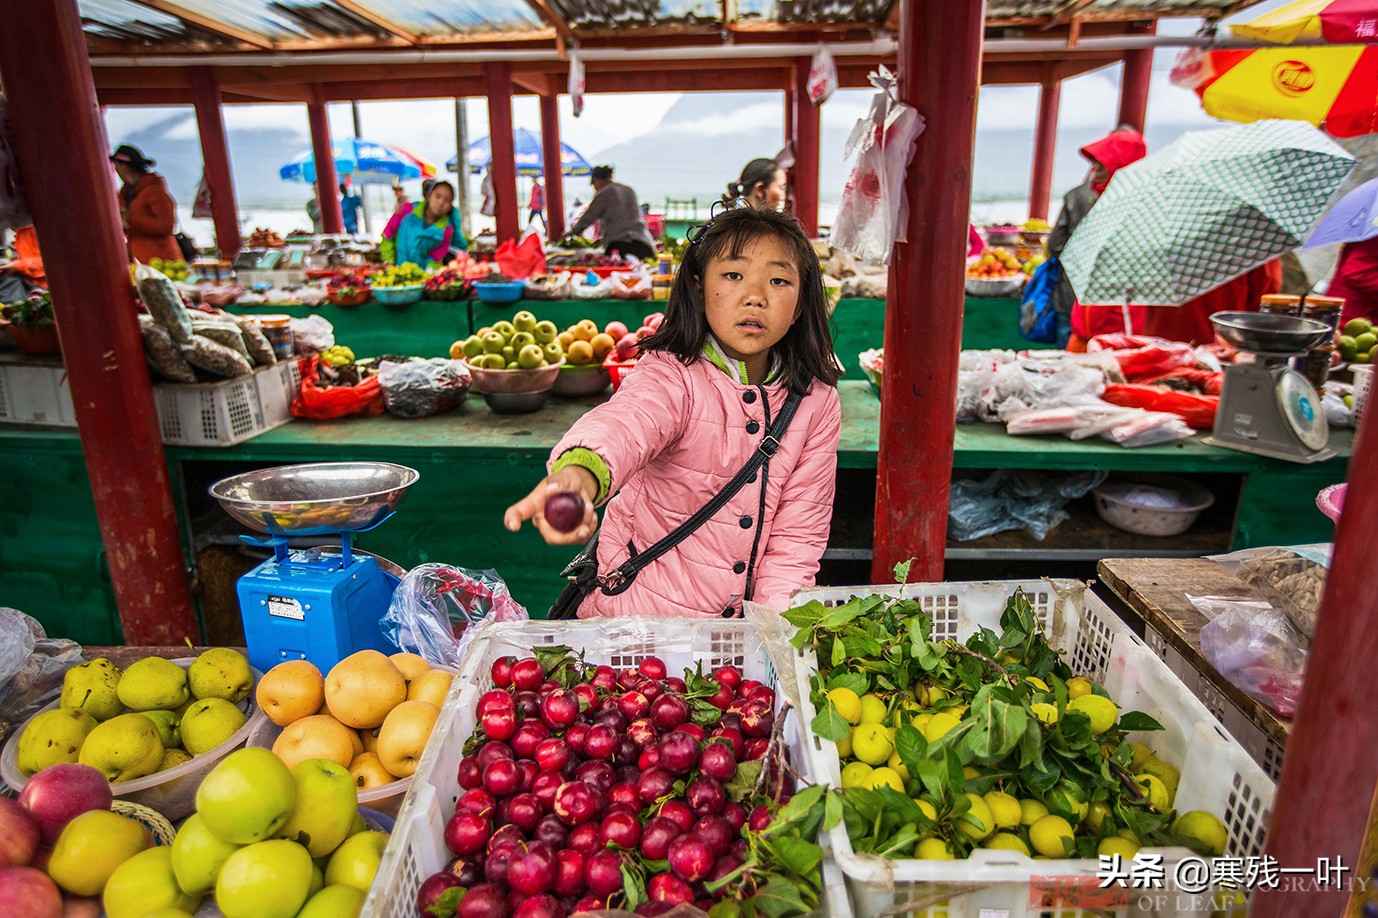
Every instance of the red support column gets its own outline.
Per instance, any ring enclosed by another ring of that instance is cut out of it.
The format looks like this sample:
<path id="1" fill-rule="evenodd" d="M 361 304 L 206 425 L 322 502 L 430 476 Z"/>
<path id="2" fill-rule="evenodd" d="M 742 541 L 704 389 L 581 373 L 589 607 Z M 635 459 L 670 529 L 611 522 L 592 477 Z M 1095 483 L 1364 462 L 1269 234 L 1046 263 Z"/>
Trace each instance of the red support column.
<path id="1" fill-rule="evenodd" d="M 793 155 L 795 132 L 795 109 L 797 93 L 792 87 L 784 90 L 784 140 Z M 785 207 L 792 212 L 797 212 L 795 193 L 794 165 L 787 169 L 787 183 Z M 793 72 L 791 68 L 788 76 L 791 84 L 793 83 Z"/>
<path id="2" fill-rule="evenodd" d="M 1052 182 L 1061 87 L 1061 80 L 1047 76 L 1040 85 L 1039 107 L 1034 142 L 1033 166 L 1031 174 L 1029 216 L 1046 220 L 1048 216 Z"/>
<path id="3" fill-rule="evenodd" d="M 1140 49 L 1124 52 L 1117 126 L 1126 124 L 1143 133 L 1145 127 L 1153 57 L 1153 49 Z M 1151 35 L 1156 34 L 1156 23 L 1133 29 L 1136 34 Z"/>
<path id="4" fill-rule="evenodd" d="M 809 101 L 806 87 L 811 60 L 804 58 L 795 61 L 795 97 L 794 136 L 795 165 L 793 169 L 795 213 L 810 236 L 818 235 L 820 117 L 818 108 Z"/>
<path id="5" fill-rule="evenodd" d="M 206 179 L 211 196 L 211 205 L 217 244 L 221 258 L 232 260 L 243 245 L 238 222 L 236 199 L 221 106 L 220 92 L 212 71 L 206 67 L 193 67 L 189 72 L 193 95 Z"/>
<path id="6" fill-rule="evenodd" d="M 499 243 L 508 239 L 516 239 L 520 232 L 519 203 L 517 197 L 517 178 L 514 145 L 514 130 L 511 105 L 512 97 L 511 66 L 508 62 L 488 62 L 483 65 L 489 113 L 491 170 L 495 199 L 496 235 Z"/>
<path id="7" fill-rule="evenodd" d="M 328 117 L 328 108 L 320 89 L 316 86 L 313 100 L 308 103 L 308 115 L 316 173 L 317 197 L 324 232 L 334 234 L 343 233 L 342 208 L 338 188 L 339 182 L 333 158 L 333 147 Z"/>
<path id="8" fill-rule="evenodd" d="M 1348 884 L 1366 883 L 1371 865 L 1359 862 L 1361 844 L 1369 831 L 1369 807 L 1378 779 L 1378 683 L 1372 676 L 1373 661 L 1378 658 L 1378 592 L 1372 585 L 1372 546 L 1378 542 L 1378 425 L 1371 420 L 1357 431 L 1348 473 L 1349 488 L 1335 537 L 1333 554 L 1306 668 L 1304 683 L 1273 804 L 1265 852 L 1277 858 L 1281 867 L 1306 868 L 1302 877 L 1284 877 L 1284 890 L 1255 889 L 1249 914 L 1255 918 L 1316 918 L 1359 913 L 1345 911 Z M 1287 880 L 1313 881 L 1318 858 L 1341 858 L 1350 873 L 1337 878 L 1326 892 L 1301 883 L 1288 887 Z"/>
<path id="9" fill-rule="evenodd" d="M 906 177 L 905 190 L 910 202 L 906 243 L 896 245 L 890 269 L 884 337 L 886 359 L 882 386 L 872 574 L 874 583 L 891 582 L 894 564 L 915 557 L 911 578 L 919 582 L 942 580 L 955 426 L 957 366 L 959 356 L 977 97 L 983 29 L 983 4 L 930 0 L 901 0 L 898 62 L 900 100 L 916 108 L 927 122 Z"/>
<path id="10" fill-rule="evenodd" d="M 547 237 L 553 240 L 563 236 L 565 231 L 565 210 L 563 192 L 563 174 L 561 154 L 561 141 L 558 104 L 558 95 L 544 95 L 539 97 L 542 136 L 544 181 L 546 192 L 546 207 Z"/>
<path id="11" fill-rule="evenodd" d="M 128 272 L 128 260 L 107 156 L 109 148 L 99 110 L 76 0 L 14 5 L 0 34 L 0 77 L 5 87 L 19 167 L 45 261 L 80 434 L 125 641 L 131 644 L 166 645 L 200 641 L 147 365 L 144 356 Z M 61 142 L 55 142 L 54 125 L 61 124 Z"/>
<path id="12" fill-rule="evenodd" d="M 791 88 L 784 91 L 784 138 L 787 143 L 793 139 L 795 134 L 795 109 L 797 93 Z"/>

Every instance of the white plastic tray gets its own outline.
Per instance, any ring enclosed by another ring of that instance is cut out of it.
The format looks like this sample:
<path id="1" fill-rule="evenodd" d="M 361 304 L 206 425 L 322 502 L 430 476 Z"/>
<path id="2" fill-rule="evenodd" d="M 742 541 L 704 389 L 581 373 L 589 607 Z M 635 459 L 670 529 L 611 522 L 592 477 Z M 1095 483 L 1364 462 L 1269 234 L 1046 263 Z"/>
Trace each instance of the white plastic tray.
<path id="1" fill-rule="evenodd" d="M 903 595 L 919 600 L 933 620 L 933 637 L 964 640 L 982 626 L 996 631 L 1008 597 L 1022 587 L 1045 634 L 1073 670 L 1103 684 L 1122 709 L 1146 712 L 1166 728 L 1159 732 L 1132 735 L 1182 772 L 1175 807 L 1181 811 L 1204 809 L 1222 816 L 1228 832 L 1227 855 L 1260 855 L 1276 785 L 1170 669 L 1106 606 L 1079 581 L 1046 580 L 907 585 Z M 843 824 L 829 834 L 830 851 L 845 875 L 856 915 L 902 914 L 925 918 L 1038 918 L 1044 914 L 1064 915 L 1055 902 L 1038 902 L 1049 877 L 1096 877 L 1099 861 L 1087 859 L 1040 861 L 1013 852 L 978 849 L 969 859 L 953 861 L 891 860 L 854 852 Z M 802 590 L 793 597 L 797 605 L 814 599 L 835 606 L 857 595 L 897 595 L 901 587 L 892 585 Z M 840 763 L 834 742 L 810 736 L 808 747 L 818 779 L 839 786 Z M 809 650 L 797 666 L 805 724 L 816 714 L 809 700 L 809 680 L 818 662 Z M 1176 848 L 1144 850 L 1162 854 L 1169 880 L 1175 863 L 1193 852 Z M 1136 916 L 1144 913 L 1135 906 L 1091 913 L 1100 916 Z"/>
<path id="2" fill-rule="evenodd" d="M 650 656 L 660 657 L 674 675 L 701 662 L 705 673 L 725 663 L 737 666 L 744 676 L 774 687 L 778 677 L 753 626 L 741 620 L 655 619 L 621 618 L 589 622 L 531 622 L 489 624 L 480 631 L 470 648 L 397 817 L 396 827 L 361 915 L 382 918 L 415 918 L 415 896 L 422 882 L 451 859 L 443 841 L 443 830 L 460 794 L 456 776 L 464 742 L 474 731 L 477 698 L 492 687 L 490 672 L 493 660 L 508 654 L 528 654 L 534 646 L 565 645 L 584 652 L 587 662 L 629 668 Z M 813 782 L 800 713 L 792 712 L 782 734 L 792 765 L 807 784 Z M 824 858 L 824 914 L 850 916 L 845 886 L 835 866 Z"/>

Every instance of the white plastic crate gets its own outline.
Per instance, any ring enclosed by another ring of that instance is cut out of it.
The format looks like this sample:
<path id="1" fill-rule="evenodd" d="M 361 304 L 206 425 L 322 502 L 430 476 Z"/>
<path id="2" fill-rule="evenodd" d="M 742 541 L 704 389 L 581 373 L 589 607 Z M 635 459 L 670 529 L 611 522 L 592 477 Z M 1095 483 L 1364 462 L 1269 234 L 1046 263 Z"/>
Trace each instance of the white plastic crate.
<path id="1" fill-rule="evenodd" d="M 1171 670 L 1080 581 L 1044 580 L 907 585 L 903 595 L 916 599 L 933 619 L 933 637 L 964 640 L 982 626 L 999 632 L 999 618 L 1015 588 L 1023 588 L 1047 637 L 1073 670 L 1099 681 L 1124 709 L 1143 711 L 1159 722 L 1165 730 L 1130 736 L 1145 743 L 1161 758 L 1179 768 L 1182 777 L 1174 806 L 1181 811 L 1203 809 L 1223 816 L 1229 838 L 1226 854 L 1243 857 L 1261 854 L 1275 788 L 1274 782 Z M 1089 914 L 1042 898 L 1039 891 L 1097 876 L 1098 860 L 1037 861 L 1014 852 L 979 849 L 968 859 L 955 861 L 891 860 L 854 852 L 844 825 L 839 824 L 828 836 L 831 853 L 846 877 L 856 915 L 904 914 L 918 918 L 1041 918 Z M 902 587 L 893 585 L 810 589 L 795 594 L 795 605 L 815 599 L 836 606 L 857 595 L 898 595 Z M 810 735 L 808 746 L 818 780 L 840 785 L 840 762 L 833 742 Z M 818 664 L 809 650 L 797 666 L 805 723 L 814 717 L 808 683 Z M 1090 911 L 1090 915 L 1145 916 L 1135 894 L 1126 908 Z M 1170 881 L 1174 863 L 1192 853 L 1185 849 L 1144 850 L 1161 854 Z"/>
<path id="2" fill-rule="evenodd" d="M 67 427 L 76 427 L 76 419 L 65 367 L 59 357 L 36 357 L 19 354 L 0 354 L 0 423 L 36 424 Z"/>
<path id="3" fill-rule="evenodd" d="M 153 386 L 164 444 L 195 446 L 229 446 L 245 441 L 291 420 L 290 407 L 300 387 L 300 372 L 297 360 L 289 360 L 255 370 L 248 376 L 212 383 L 166 383 Z"/>
<path id="4" fill-rule="evenodd" d="M 1189 662 L 1152 627 L 1145 627 L 1145 642 L 1168 667 L 1222 724 L 1230 735 L 1244 748 L 1270 778 L 1275 781 L 1280 778 L 1284 749 L 1256 724 L 1231 700 L 1216 688 L 1210 679 Z"/>
<path id="5" fill-rule="evenodd" d="M 396 826 L 361 914 L 370 918 L 415 918 L 415 896 L 425 878 L 445 866 L 451 856 L 443 841 L 444 828 L 460 795 L 457 775 L 463 744 L 475 731 L 477 698 L 492 688 L 491 665 L 502 655 L 528 655 L 533 647 L 563 645 L 584 653 L 587 662 L 620 668 L 633 667 L 650 655 L 661 658 L 672 676 L 701 663 L 705 674 L 725 663 L 738 667 L 744 676 L 775 688 L 777 676 L 756 630 L 743 620 L 617 618 L 597 621 L 541 621 L 489 624 L 477 635 L 459 671 L 397 817 Z M 814 782 L 800 711 L 791 712 L 782 733 L 792 765 L 806 784 Z M 825 858 L 822 915 L 850 916 L 845 886 L 835 865 Z M 777 706 L 785 698 L 777 691 Z"/>

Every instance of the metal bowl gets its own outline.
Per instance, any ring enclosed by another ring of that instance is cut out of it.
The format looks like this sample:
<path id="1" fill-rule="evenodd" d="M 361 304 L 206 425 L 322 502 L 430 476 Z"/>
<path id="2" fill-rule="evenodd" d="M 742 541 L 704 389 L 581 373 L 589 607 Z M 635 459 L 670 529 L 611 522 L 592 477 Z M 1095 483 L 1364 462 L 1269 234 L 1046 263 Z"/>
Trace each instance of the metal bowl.
<path id="1" fill-rule="evenodd" d="M 1304 318 L 1253 312 L 1220 312 L 1209 317 L 1219 338 L 1235 349 L 1253 353 L 1282 355 L 1303 353 L 1309 348 L 1319 344 L 1335 331 L 1327 324 Z"/>
<path id="2" fill-rule="evenodd" d="M 562 367 L 553 385 L 553 393 L 557 396 L 572 398 L 597 394 L 603 392 L 611 383 L 609 372 L 601 363 L 581 366 L 567 365 Z"/>
<path id="3" fill-rule="evenodd" d="M 232 517 L 249 528 L 265 533 L 304 536 L 366 530 L 381 522 L 399 506 L 406 492 L 420 477 L 416 470 L 396 464 L 377 462 L 338 462 L 280 466 L 233 476 L 212 484 L 210 493 Z"/>
<path id="4" fill-rule="evenodd" d="M 561 369 L 567 363 L 564 357 L 559 362 L 532 369 L 497 369 L 477 367 L 465 359 L 464 364 L 468 368 L 473 379 L 473 388 L 484 394 L 524 394 L 547 391 L 553 387 Z"/>
<path id="5" fill-rule="evenodd" d="M 547 389 L 535 392 L 506 393 L 502 392 L 484 392 L 483 396 L 490 410 L 498 414 L 519 414 L 530 413 L 540 410 L 548 402 L 552 389 Z"/>

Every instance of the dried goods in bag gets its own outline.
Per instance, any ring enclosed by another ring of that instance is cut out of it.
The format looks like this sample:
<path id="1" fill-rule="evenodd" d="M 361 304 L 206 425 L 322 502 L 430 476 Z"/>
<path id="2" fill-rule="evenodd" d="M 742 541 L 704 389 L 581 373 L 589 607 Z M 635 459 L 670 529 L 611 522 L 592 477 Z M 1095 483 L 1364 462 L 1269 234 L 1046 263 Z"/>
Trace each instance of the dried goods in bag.
<path id="1" fill-rule="evenodd" d="M 200 335 L 193 334 L 188 341 L 180 345 L 181 353 L 191 365 L 212 374 L 226 378 L 236 378 L 250 374 L 252 370 L 247 358 L 238 351 Z"/>
<path id="2" fill-rule="evenodd" d="M 246 346 L 239 326 L 235 323 L 226 321 L 193 319 L 192 324 L 193 333 L 209 339 L 234 350 L 244 356 L 251 366 L 255 363 Z"/>
<path id="3" fill-rule="evenodd" d="M 227 317 L 239 326 L 244 343 L 253 362 L 257 366 L 265 366 L 274 365 L 277 361 L 277 357 L 270 342 L 257 321 L 248 317 L 242 317 L 226 313 Z"/>
<path id="4" fill-rule="evenodd" d="M 166 328 L 154 321 L 151 316 L 139 315 L 141 335 L 147 360 L 153 370 L 164 379 L 174 382 L 196 382 L 197 378 L 194 369 L 184 356 Z"/>
<path id="5" fill-rule="evenodd" d="M 139 264 L 135 267 L 134 276 L 139 295 L 156 322 L 167 329 L 173 340 L 179 343 L 186 343 L 193 334 L 191 318 L 174 283 L 161 272 L 147 265 Z"/>

